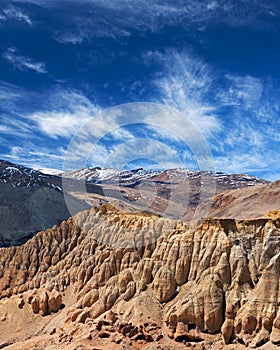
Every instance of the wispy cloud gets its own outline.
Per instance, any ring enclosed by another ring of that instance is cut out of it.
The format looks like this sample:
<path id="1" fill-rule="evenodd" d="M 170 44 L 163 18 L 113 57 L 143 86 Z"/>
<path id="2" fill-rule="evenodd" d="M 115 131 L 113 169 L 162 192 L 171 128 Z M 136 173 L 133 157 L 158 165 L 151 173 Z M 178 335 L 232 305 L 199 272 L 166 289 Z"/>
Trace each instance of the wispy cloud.
<path id="1" fill-rule="evenodd" d="M 85 122 L 89 120 L 90 116 L 77 108 L 75 114 L 64 112 L 49 111 L 47 112 L 38 112 L 33 114 L 29 116 L 29 119 L 33 121 L 38 125 L 40 130 L 51 138 L 64 137 L 68 138 L 75 134 L 78 130 Z"/>
<path id="2" fill-rule="evenodd" d="M 19 86 L 5 82 L 0 80 L 0 133 L 1 135 L 18 137 L 22 139 L 28 138 L 32 134 L 34 126 L 30 125 L 31 124 L 22 117 L 22 113 L 20 113 L 20 106 L 23 98 L 25 94 L 23 90 Z"/>
<path id="3" fill-rule="evenodd" d="M 188 167 L 193 168 L 197 166 L 196 161 L 191 158 L 188 153 L 188 161 L 186 161 L 186 153 L 169 144 L 166 144 L 158 140 L 157 137 L 147 136 L 143 138 L 140 138 L 136 135 L 128 139 L 122 135 L 116 140 L 119 142 L 113 142 L 107 143 L 102 140 L 93 143 L 89 136 L 88 141 L 82 139 L 76 142 L 73 148 L 67 150 L 65 166 L 67 170 L 71 169 L 82 168 L 89 165 L 99 166 L 107 168 L 125 169 L 131 164 L 141 159 L 143 167 L 147 164 L 152 164 L 158 168 L 166 169 L 180 167 Z M 115 137 L 116 135 L 110 135 Z"/>
<path id="4" fill-rule="evenodd" d="M 34 145 L 30 142 L 26 142 L 21 146 L 13 146 L 8 153 L 2 155 L 4 159 L 6 159 L 12 162 L 19 164 L 23 164 L 32 168 L 40 168 L 43 164 L 45 167 L 62 169 L 62 166 L 64 159 L 66 151 L 63 147 L 59 147 L 56 149 L 49 150 L 51 149 L 48 147 L 37 147 L 37 150 L 34 151 Z"/>
<path id="5" fill-rule="evenodd" d="M 20 97 L 22 92 L 20 88 L 16 85 L 5 82 L 0 80 L 0 102 L 1 102 L 0 106 L 0 110 L 5 111 L 11 113 L 14 111 L 16 102 Z"/>
<path id="6" fill-rule="evenodd" d="M 229 87 L 228 90 L 225 90 L 218 94 L 217 96 L 224 105 L 233 106 L 242 106 L 243 109 L 252 109 L 256 108 L 259 104 L 259 102 L 263 92 L 263 86 L 261 80 L 257 78 L 248 75 L 244 76 L 240 76 L 226 75 L 227 82 Z"/>
<path id="7" fill-rule="evenodd" d="M 248 172 L 252 173 L 279 172 L 278 165 L 270 160 L 279 158 L 278 151 L 280 145 L 279 128 L 280 120 L 279 115 L 280 111 L 278 99 L 280 87 L 270 80 L 262 79 L 247 75 L 239 76 L 228 74 L 224 76 L 222 72 L 215 71 L 202 60 L 190 53 L 167 50 L 164 54 L 157 52 L 147 52 L 144 56 L 144 61 L 149 64 L 156 60 L 162 65 L 162 69 L 154 81 L 157 96 L 159 101 L 178 110 L 189 119 L 206 138 L 213 155 L 217 169 L 228 172 Z M 166 118 L 166 125 L 171 121 Z"/>
<path id="8" fill-rule="evenodd" d="M 31 26 L 32 25 L 32 21 L 30 17 L 20 9 L 17 7 L 11 5 L 6 8 L 2 9 L 1 13 L 0 14 L 0 24 L 1 22 L 1 21 L 12 20 L 14 20 L 22 22 Z"/>
<path id="9" fill-rule="evenodd" d="M 185 30 L 203 31 L 209 26 L 213 24 L 220 23 L 230 26 L 249 26 L 254 30 L 261 30 L 275 26 L 275 18 L 279 17 L 279 9 L 277 3 L 269 0 L 264 0 L 261 2 L 255 1 L 254 6 L 246 0 L 211 0 L 205 1 L 199 0 L 195 1 L 169 0 L 154 1 L 142 0 L 135 1 L 127 0 L 121 0 L 117 1 L 111 0 L 64 0 L 60 1 L 50 0 L 18 0 L 22 3 L 29 2 L 58 11 L 62 6 L 64 11 L 60 14 L 67 24 L 64 29 L 54 30 L 54 37 L 61 43 L 81 44 L 83 40 L 102 37 L 108 37 L 117 39 L 131 35 L 132 31 L 150 31 L 157 32 L 167 25 L 176 25 Z M 68 10 L 66 5 L 72 4 Z"/>
<path id="10" fill-rule="evenodd" d="M 58 88 L 45 93 L 42 95 L 36 92 L 27 91 L 23 90 L 16 86 L 2 82 L 0 82 L 1 117 L 0 128 L 0 138 L 3 146 L 2 157 L 20 163 L 30 166 L 38 167 L 43 165 L 52 168 L 62 168 L 65 154 L 65 150 L 71 138 L 77 131 L 96 111 L 96 107 L 83 95 L 71 90 L 66 90 Z M 25 105 L 30 104 L 34 100 L 38 101 L 38 112 L 27 113 L 25 109 L 21 107 L 23 100 Z M 60 141 L 56 140 L 60 136 Z"/>
<path id="11" fill-rule="evenodd" d="M 192 165 L 192 169 L 199 164 L 203 168 L 212 170 L 214 166 L 207 144 L 195 126 L 181 114 L 168 107 L 159 104 L 149 103 L 139 103 L 121 105 L 108 110 L 104 110 L 93 117 L 74 135 L 67 153 L 66 168 L 73 169 L 85 167 L 90 159 L 96 165 L 106 166 L 120 168 L 140 158 L 147 159 L 150 163 L 155 162 L 159 164 L 159 167 L 186 167 Z M 192 159 L 192 154 L 194 154 L 196 159 Z"/>
<path id="12" fill-rule="evenodd" d="M 21 138 L 22 139 L 29 139 L 32 134 L 34 130 L 34 126 L 30 125 L 31 124 L 19 117 L 15 118 L 11 118 L 11 116 L 2 114 L 1 116 L 0 129 L 0 134 L 5 134 L 11 136 L 16 136 Z"/>
<path id="13" fill-rule="evenodd" d="M 168 50 L 164 55 L 158 52 L 146 53 L 144 58 L 147 63 L 155 60 L 161 64 L 163 68 L 163 72 L 160 77 L 155 79 L 153 83 L 157 90 L 159 96 L 160 102 L 179 111 L 191 121 L 205 137 L 214 137 L 221 129 L 222 125 L 216 114 L 216 106 L 210 103 L 208 99 L 214 84 L 215 77 L 211 71 L 210 67 L 197 57 L 187 52 L 180 52 L 173 50 Z"/>
<path id="14" fill-rule="evenodd" d="M 153 139 L 149 138 L 134 138 L 133 140 L 127 141 L 116 147 L 106 156 L 108 157 L 103 157 L 101 165 L 107 167 L 114 167 L 119 169 L 123 169 L 131 162 L 137 161 L 139 159 L 143 159 L 147 162 L 148 161 L 154 162 L 157 166 L 159 168 L 167 169 L 187 166 L 180 158 L 179 152 L 175 149 L 163 143 Z M 92 158 L 95 160 L 95 157 Z"/>
<path id="15" fill-rule="evenodd" d="M 12 47 L 11 46 L 3 55 L 3 57 L 9 62 L 17 69 L 23 71 L 33 71 L 37 73 L 44 74 L 48 73 L 47 72 L 46 65 L 43 63 L 34 61 L 33 59 L 19 54 L 18 50 L 16 48 Z"/>
<path id="16" fill-rule="evenodd" d="M 51 92 L 49 96 L 44 95 L 44 108 L 33 113 L 23 113 L 21 118 L 12 119 L 7 115 L 1 117 L 0 136 L 12 135 L 18 138 L 18 142 L 11 144 L 11 149 L 1 156 L 16 162 L 23 162 L 28 165 L 37 167 L 44 166 L 61 169 L 65 158 L 69 157 L 69 153 L 65 151 L 73 137 L 79 136 L 71 155 L 74 167 L 79 163 L 81 159 L 85 159 L 84 166 L 88 164 L 115 167 L 122 167 L 131 161 L 143 158 L 151 160 L 159 164 L 162 168 L 186 166 L 194 169 L 197 159 L 194 153 L 194 158 L 184 145 L 179 147 L 181 135 L 187 146 L 191 145 L 198 136 L 188 124 L 183 113 L 178 117 L 169 110 L 164 113 L 158 113 L 156 109 L 144 109 L 142 114 L 133 112 L 133 108 L 125 110 L 105 110 L 85 97 L 82 92 L 60 89 Z M 247 114 L 254 113 L 258 110 L 251 100 L 250 95 L 243 95 L 238 106 L 220 98 L 212 102 L 205 97 L 209 96 L 207 85 L 212 80 L 207 78 L 204 83 L 193 81 L 189 89 L 183 85 L 182 91 L 186 90 L 183 96 L 187 96 L 187 102 L 181 99 L 173 101 L 173 95 L 166 94 L 168 90 L 160 88 L 161 84 L 157 81 L 156 85 L 161 93 L 161 102 L 169 96 L 170 100 L 165 104 L 177 109 L 191 111 L 190 106 L 197 108 L 205 105 L 215 112 L 215 121 L 217 125 L 210 123 L 209 129 L 203 120 L 208 118 L 207 112 L 192 115 L 192 122 L 200 132 L 198 125 L 203 125 L 203 134 L 208 134 L 208 145 L 213 150 L 216 169 L 227 172 L 248 172 L 252 174 L 263 174 L 265 178 L 276 179 L 280 171 L 278 163 L 274 160 L 279 159 L 278 151 L 280 143 L 279 130 L 279 117 L 277 104 L 273 107 L 274 113 L 263 123 L 254 124 L 254 119 L 246 118 Z M 18 98 L 20 91 L 9 85 L 3 85 L 0 91 L 0 97 L 11 96 L 11 100 Z M 246 75 L 242 83 L 242 77 L 238 77 L 238 87 L 235 79 L 231 79 L 229 88 L 233 91 L 248 82 Z M 264 92 L 267 88 L 260 80 L 262 94 L 259 101 L 266 105 Z M 191 91 L 193 85 L 201 84 L 197 90 L 193 102 Z M 220 113 L 226 105 L 229 109 L 226 115 Z M 137 128 L 132 126 L 132 122 L 144 123 Z M 215 138 L 216 129 L 222 133 L 222 137 Z M 197 124 L 194 118 L 198 115 L 201 121 Z M 162 125 L 166 128 L 154 127 L 152 125 Z M 47 164 L 43 154 L 48 154 Z M 252 97 L 256 90 L 252 88 Z M 181 80 L 186 82 L 183 75 Z M 255 83 L 253 78 L 249 80 Z M 131 117 L 137 114 L 137 118 Z"/>
<path id="17" fill-rule="evenodd" d="M 66 33 L 59 33 L 55 36 L 57 41 L 60 43 L 77 45 L 82 43 L 84 39 L 84 37 L 83 33 L 74 33 L 68 32 Z"/>
<path id="18" fill-rule="evenodd" d="M 280 169 L 278 162 L 276 165 L 274 160 L 276 155 L 274 152 L 268 151 L 264 152 L 261 150 L 252 148 L 248 153 L 237 152 L 234 154 L 230 154 L 218 157 L 215 160 L 217 170 L 229 173 L 242 173 L 255 175 L 258 174 L 258 176 L 263 177 L 269 180 L 275 180 L 279 179 L 279 175 Z"/>
<path id="19" fill-rule="evenodd" d="M 226 78 L 224 91 L 217 95 L 221 108 L 226 108 L 226 113 L 225 117 L 227 127 L 224 131 L 224 135 L 222 140 L 219 144 L 220 148 L 220 153 L 216 160 L 217 167 L 224 167 L 225 171 L 240 172 L 257 173 L 273 180 L 280 176 L 280 168 L 276 159 L 279 159 L 278 151 L 280 146 L 279 129 L 280 123 L 280 113 L 278 98 L 280 91 L 280 87 L 277 83 L 265 78 L 258 78 L 246 75 L 244 76 L 237 76 L 227 75 Z"/>
<path id="20" fill-rule="evenodd" d="M 280 87 L 277 82 L 270 81 L 272 79 L 263 78 L 261 79 L 246 75 L 247 76 L 237 76 L 227 75 L 226 78 L 224 90 L 217 95 L 217 99 L 222 107 L 228 107 L 228 113 L 232 116 L 231 121 L 231 125 L 235 127 L 239 134 L 239 138 L 245 134 L 252 139 L 263 139 L 264 142 L 280 133 L 278 129 L 280 121 L 279 116 L 280 110 L 280 106 L 278 97 L 280 92 Z M 261 145 L 256 143 L 255 145 Z"/>
<path id="21" fill-rule="evenodd" d="M 40 111 L 27 115 L 26 119 L 33 121 L 37 126 L 41 132 L 52 138 L 63 137 L 68 139 L 74 136 L 80 128 L 82 126 L 99 111 L 99 108 L 96 106 L 83 95 L 74 91 L 67 91 L 59 90 L 51 96 L 48 105 L 44 111 Z"/>

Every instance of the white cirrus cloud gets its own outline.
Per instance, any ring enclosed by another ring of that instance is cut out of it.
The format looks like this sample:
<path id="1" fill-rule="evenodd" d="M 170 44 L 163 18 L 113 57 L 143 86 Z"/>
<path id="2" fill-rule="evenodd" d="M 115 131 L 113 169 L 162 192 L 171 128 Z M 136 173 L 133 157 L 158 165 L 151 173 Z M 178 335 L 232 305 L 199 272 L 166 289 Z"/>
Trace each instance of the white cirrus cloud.
<path id="1" fill-rule="evenodd" d="M 274 163 L 275 156 L 277 156 L 276 152 L 267 151 L 265 152 L 256 148 L 252 148 L 246 153 L 241 153 L 229 154 L 215 158 L 216 170 L 228 173 L 236 173 L 259 174 L 260 177 L 263 174 L 266 179 L 270 180 L 274 180 L 279 179 L 279 175 L 280 169 L 279 165 Z"/>
<path id="2" fill-rule="evenodd" d="M 16 108 L 16 103 L 21 96 L 23 92 L 21 88 L 19 86 L 5 82 L 5 81 L 0 80 L 0 101 L 1 103 L 0 108 L 1 110 L 6 112 L 7 113 L 13 113 Z"/>
<path id="3" fill-rule="evenodd" d="M 0 12 L 0 22 L 3 21 L 10 20 L 14 20 L 18 21 L 23 22 L 31 26 L 32 25 L 32 21 L 30 17 L 20 9 L 17 7 L 13 6 L 9 6 L 9 7 L 2 9 L 2 15 Z"/>
<path id="4" fill-rule="evenodd" d="M 63 137 L 68 139 L 75 135 L 79 129 L 95 115 L 99 110 L 99 108 L 92 104 L 85 96 L 74 91 L 60 91 L 53 94 L 48 102 L 48 106 L 45 110 L 26 115 L 25 118 L 35 123 L 41 132 L 52 138 Z"/>
<path id="5" fill-rule="evenodd" d="M 76 113 L 74 114 L 63 112 L 50 111 L 46 112 L 37 112 L 29 116 L 30 119 L 37 123 L 41 131 L 47 135 L 52 138 L 57 138 L 58 136 L 63 137 L 70 137 L 77 132 L 81 125 L 85 123 L 90 117 L 90 116 L 77 109 Z"/>
<path id="6" fill-rule="evenodd" d="M 260 172 L 264 174 L 269 171 L 279 172 L 278 165 L 270 160 L 279 158 L 276 150 L 279 149 L 280 106 L 278 101 L 279 89 L 276 83 L 248 75 L 236 76 L 215 71 L 208 65 L 197 57 L 187 52 L 180 52 L 172 50 L 166 50 L 165 54 L 154 51 L 146 53 L 143 58 L 145 63 L 149 64 L 155 60 L 162 65 L 162 70 L 154 80 L 159 101 L 179 111 L 188 118 L 205 137 L 213 153 L 217 169 L 227 172 L 248 172 L 255 173 Z M 166 116 L 166 125 L 172 121 Z"/>
<path id="7" fill-rule="evenodd" d="M 66 150 L 62 146 L 54 149 L 50 149 L 49 147 L 45 147 L 41 146 L 34 150 L 34 145 L 30 142 L 26 141 L 20 146 L 12 146 L 9 152 L 3 155 L 4 158 L 10 161 L 18 164 L 22 164 L 29 167 L 36 169 L 42 167 L 42 165 L 51 169 L 62 169 Z"/>
<path id="8" fill-rule="evenodd" d="M 30 2 L 55 11 L 59 11 L 63 7 L 62 15 L 69 25 L 55 28 L 54 32 L 54 36 L 57 41 L 61 43 L 72 44 L 80 44 L 85 40 L 101 37 L 108 37 L 116 39 L 129 36 L 133 30 L 159 32 L 165 25 L 178 25 L 184 30 L 189 30 L 202 31 L 212 24 L 220 23 L 229 26 L 249 26 L 255 30 L 262 30 L 267 27 L 274 27 L 276 22 L 274 18 L 278 16 L 279 10 L 277 4 L 273 4 L 270 0 L 264 0 L 260 2 L 255 1 L 253 6 L 245 0 L 212 0 L 204 1 L 200 0 L 194 1 L 188 0 L 184 1 L 180 0 L 157 0 L 152 2 L 147 0 L 121 0 L 117 1 L 113 0 L 63 0 L 59 1 L 53 0 L 18 0 L 22 3 Z M 72 4 L 68 8 L 65 3 Z M 268 21 L 272 17 L 274 21 Z"/>
<path id="9" fill-rule="evenodd" d="M 226 75 L 226 79 L 228 80 L 229 85 L 229 89 L 222 92 L 217 96 L 224 105 L 235 106 L 242 106 L 243 109 L 253 109 L 257 106 L 258 107 L 260 99 L 261 99 L 263 91 L 263 85 L 261 80 L 257 78 L 250 76 L 251 75 L 242 76 Z"/>
<path id="10" fill-rule="evenodd" d="M 152 82 L 158 91 L 159 99 L 161 103 L 177 110 L 187 117 L 206 138 L 213 138 L 222 128 L 222 124 L 216 113 L 216 106 L 208 102 L 209 91 L 214 87 L 214 77 L 209 66 L 197 57 L 187 52 L 180 52 L 169 49 L 164 54 L 157 52 L 148 52 L 144 55 L 144 59 L 148 65 L 150 61 L 156 60 L 163 66 L 163 73 Z M 168 125 L 168 119 L 165 124 Z"/>
<path id="11" fill-rule="evenodd" d="M 25 120 L 23 120 L 19 118 L 13 118 L 12 119 L 10 115 L 1 114 L 0 130 L 0 134 L 4 135 L 5 134 L 9 136 L 16 136 L 21 138 L 22 139 L 27 139 L 31 137 L 34 130 L 33 126 Z"/>
<path id="12" fill-rule="evenodd" d="M 46 66 L 45 63 L 37 62 L 32 59 L 32 58 L 21 55 L 19 53 L 17 49 L 13 47 L 11 47 L 4 52 L 3 57 L 9 62 L 17 69 L 23 71 L 33 71 L 40 74 L 46 74 L 47 72 Z"/>
<path id="13" fill-rule="evenodd" d="M 161 168 L 172 168 L 181 167 L 185 166 L 180 157 L 179 152 L 175 149 L 166 145 L 159 141 L 147 138 L 135 138 L 132 140 L 126 141 L 110 150 L 110 153 L 103 157 L 103 163 L 100 165 L 111 168 L 124 169 L 129 163 L 135 161 L 139 159 L 145 159 L 156 163 Z"/>

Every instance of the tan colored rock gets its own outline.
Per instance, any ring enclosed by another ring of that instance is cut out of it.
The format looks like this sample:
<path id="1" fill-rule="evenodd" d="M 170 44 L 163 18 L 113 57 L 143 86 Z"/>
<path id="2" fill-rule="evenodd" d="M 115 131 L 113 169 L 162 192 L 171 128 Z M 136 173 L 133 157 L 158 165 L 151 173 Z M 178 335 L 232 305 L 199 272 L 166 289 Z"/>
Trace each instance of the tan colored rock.
<path id="1" fill-rule="evenodd" d="M 134 281 L 130 281 L 127 286 L 125 293 L 123 295 L 123 299 L 126 301 L 130 300 L 134 295 L 136 291 L 136 283 Z"/>
<path id="2" fill-rule="evenodd" d="M 168 269 L 166 268 L 160 268 L 156 274 L 153 283 L 153 291 L 157 299 L 162 303 L 162 302 L 166 302 L 173 298 L 174 297 L 175 291 L 177 286 L 174 274 Z"/>
<path id="3" fill-rule="evenodd" d="M 48 312 L 48 299 L 49 297 L 46 291 L 42 290 L 41 292 L 40 290 L 38 295 L 39 301 L 39 313 L 43 316 L 45 316 Z"/>
<path id="4" fill-rule="evenodd" d="M 81 308 L 89 307 L 93 305 L 99 298 L 99 291 L 95 289 L 91 290 L 82 298 L 81 303 Z"/>
<path id="5" fill-rule="evenodd" d="M 38 296 L 36 296 L 32 298 L 31 302 L 31 306 L 32 310 L 35 314 L 39 313 L 40 309 L 39 303 L 40 301 Z"/>
<path id="6" fill-rule="evenodd" d="M 236 337 L 244 341 L 254 347 L 266 342 L 270 338 L 270 334 L 272 330 L 275 317 L 279 310 L 279 292 L 280 270 L 280 253 L 271 259 L 270 263 L 264 271 L 257 285 L 250 295 L 247 302 L 243 305 L 242 305 L 235 318 L 234 323 Z"/>
<path id="7" fill-rule="evenodd" d="M 279 344 L 280 342 L 280 311 L 278 311 L 278 313 L 274 321 L 271 334 L 270 337 L 271 342 L 275 344 Z"/>
<path id="8" fill-rule="evenodd" d="M 148 258 L 143 258 L 145 259 L 140 260 L 137 266 L 135 273 L 136 278 L 142 281 L 146 284 L 147 284 L 151 283 L 153 278 L 152 273 L 154 265 L 154 263 L 152 259 Z"/>
<path id="9" fill-rule="evenodd" d="M 21 309 L 24 307 L 25 303 L 23 299 L 21 298 L 18 302 L 18 307 Z"/>
<path id="10" fill-rule="evenodd" d="M 62 304 L 62 295 L 58 292 L 54 290 L 49 294 L 48 301 L 48 312 L 50 313 L 55 312 L 59 310 Z"/>
<path id="11" fill-rule="evenodd" d="M 222 326 L 221 330 L 223 338 L 225 344 L 228 344 L 230 339 L 232 336 L 233 335 L 234 323 L 232 319 L 226 319 Z"/>
<path id="12" fill-rule="evenodd" d="M 132 281 L 133 281 L 133 277 L 132 273 L 130 269 L 126 269 L 126 270 L 121 271 L 119 275 L 118 282 L 118 286 L 120 294 L 124 293 L 127 289 L 128 284 Z"/>
<path id="13" fill-rule="evenodd" d="M 35 313 L 39 313 L 43 316 L 59 310 L 62 304 L 62 295 L 58 292 L 55 290 L 50 291 L 46 289 L 39 289 L 28 295 L 27 299 L 29 304 L 30 304 L 33 312 Z"/>
<path id="14" fill-rule="evenodd" d="M 0 249 L 0 316 L 7 321 L 1 311 L 7 300 L 13 300 L 14 294 L 23 293 L 24 300 L 28 302 L 37 319 L 63 322 L 64 312 L 56 313 L 65 303 L 65 323 L 62 329 L 63 336 L 61 342 L 65 347 L 93 331 L 95 322 L 102 320 L 102 332 L 109 332 L 111 340 L 118 335 L 122 324 L 128 330 L 122 338 L 122 343 L 143 341 L 148 342 L 160 341 L 162 335 L 167 346 L 180 346 L 181 341 L 195 341 L 207 349 L 210 339 L 218 339 L 217 348 L 236 340 L 255 347 L 279 342 L 279 279 L 280 225 L 277 212 L 260 219 L 248 220 L 209 219 L 189 225 L 185 223 L 143 214 L 124 213 L 110 205 L 102 213 L 95 208 L 77 215 L 76 219 L 71 218 L 58 227 L 39 233 L 25 244 L 19 247 Z M 131 229 L 135 229 L 135 242 L 152 239 L 146 247 L 126 247 Z M 19 308 L 16 297 L 15 309 L 19 318 L 28 311 L 28 307 Z M 125 242 L 124 246 L 116 247 L 104 244 L 106 237 L 112 242 Z M 106 317 L 111 311 L 113 320 Z M 37 314 L 50 316 L 40 318 Z M 152 241 L 156 235 L 158 241 Z"/>

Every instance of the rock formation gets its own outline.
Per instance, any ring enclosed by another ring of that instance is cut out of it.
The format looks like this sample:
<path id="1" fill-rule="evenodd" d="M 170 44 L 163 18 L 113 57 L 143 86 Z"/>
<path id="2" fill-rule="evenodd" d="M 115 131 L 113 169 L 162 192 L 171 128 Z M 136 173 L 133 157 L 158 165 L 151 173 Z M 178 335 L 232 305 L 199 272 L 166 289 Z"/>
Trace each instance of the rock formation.
<path id="1" fill-rule="evenodd" d="M 164 349 L 177 349 L 188 346 L 199 349 L 208 349 L 214 341 L 217 349 L 232 343 L 235 348 L 265 346 L 276 348 L 280 343 L 280 212 L 275 211 L 263 218 L 243 220 L 225 219 L 205 219 L 198 223 L 189 224 L 144 213 L 125 213 L 111 205 L 105 205 L 78 214 L 59 225 L 39 233 L 21 247 L 0 248 L 0 330 L 5 326 L 12 326 L 5 313 L 8 305 L 18 305 L 14 310 L 18 318 L 34 317 L 44 330 L 50 328 L 49 334 L 44 336 L 44 346 L 58 343 L 60 349 L 69 348 L 70 344 L 75 344 L 83 349 L 101 348 L 101 344 L 113 344 L 117 348 L 153 348 L 151 344 L 158 344 Z M 0 343 L 15 343 L 27 339 L 23 330 L 10 336 L 0 334 Z M 54 332 L 50 329 L 54 323 L 57 327 Z"/>

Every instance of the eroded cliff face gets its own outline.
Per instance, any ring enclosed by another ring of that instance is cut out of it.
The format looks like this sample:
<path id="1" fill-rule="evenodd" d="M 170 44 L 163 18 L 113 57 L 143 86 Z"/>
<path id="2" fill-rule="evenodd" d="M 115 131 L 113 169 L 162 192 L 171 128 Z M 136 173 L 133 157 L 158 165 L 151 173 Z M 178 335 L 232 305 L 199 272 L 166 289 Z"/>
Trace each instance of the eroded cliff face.
<path id="1" fill-rule="evenodd" d="M 59 328 L 49 341 L 59 345 L 61 349 L 68 344 L 84 339 L 84 348 L 105 340 L 120 346 L 128 339 L 143 348 L 149 343 L 168 344 L 168 349 L 176 348 L 178 342 L 207 348 L 211 337 L 221 345 L 236 342 L 253 347 L 269 342 L 276 345 L 280 343 L 280 213 L 275 211 L 265 218 L 245 220 L 221 219 L 207 219 L 199 223 L 189 225 L 181 221 L 174 221 L 143 213 L 126 214 L 109 205 L 103 205 L 98 209 L 82 212 L 50 230 L 39 233 L 25 244 L 19 247 L 0 249 L 0 317 L 11 300 L 17 300 L 18 306 L 15 310 L 19 319 L 27 313 L 35 313 L 37 318 L 60 319 Z M 23 330 L 17 336 L 23 341 L 25 337 Z M 0 344 L 6 341 L 4 334 L 0 340 Z M 15 335 L 12 342 L 18 341 Z"/>

